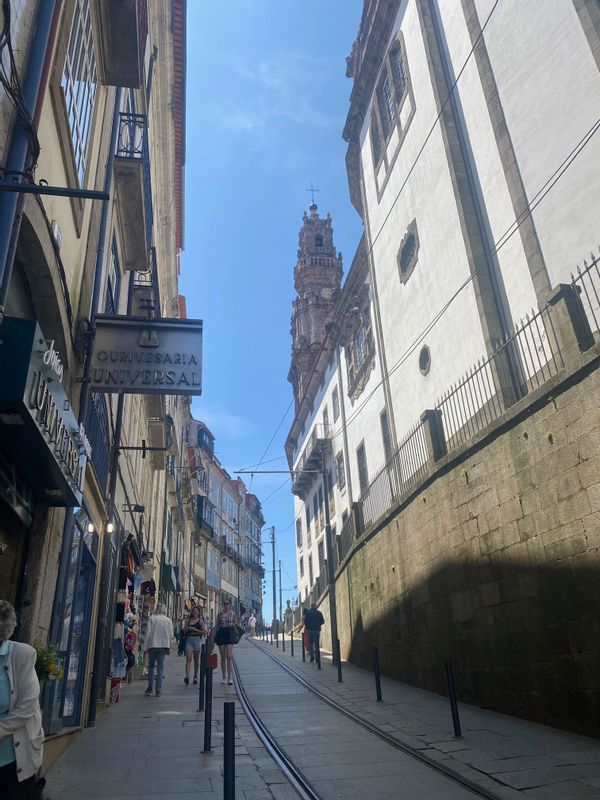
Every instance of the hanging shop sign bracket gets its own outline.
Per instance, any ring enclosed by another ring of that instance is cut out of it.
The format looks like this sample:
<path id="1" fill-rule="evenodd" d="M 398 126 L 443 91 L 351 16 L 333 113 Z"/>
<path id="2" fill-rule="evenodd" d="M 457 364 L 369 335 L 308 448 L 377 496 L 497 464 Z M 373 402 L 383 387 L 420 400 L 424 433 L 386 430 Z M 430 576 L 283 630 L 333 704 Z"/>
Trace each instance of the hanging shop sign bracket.
<path id="1" fill-rule="evenodd" d="M 67 187 L 60 187 L 50 186 L 45 183 L 38 184 L 29 182 L 23 183 L 12 181 L 0 180 L 0 192 L 10 192 L 30 194 L 70 197 L 82 199 L 103 200 L 110 200 L 110 195 L 106 191 L 78 189 Z"/>

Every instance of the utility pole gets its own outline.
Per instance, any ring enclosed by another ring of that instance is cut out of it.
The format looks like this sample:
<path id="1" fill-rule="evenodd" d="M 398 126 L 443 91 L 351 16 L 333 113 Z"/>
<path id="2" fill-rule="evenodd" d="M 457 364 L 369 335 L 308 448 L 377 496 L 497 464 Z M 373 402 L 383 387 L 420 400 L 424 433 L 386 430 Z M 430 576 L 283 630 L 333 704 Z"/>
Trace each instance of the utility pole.
<path id="1" fill-rule="evenodd" d="M 279 560 L 279 571 L 278 569 L 279 575 L 279 619 L 283 621 L 282 595 L 282 590 L 281 567 L 281 560 Z M 283 634 L 285 637 L 285 628 Z"/>
<path id="2" fill-rule="evenodd" d="M 275 625 L 277 618 L 277 591 L 275 559 L 275 546 L 276 542 L 275 537 L 275 526 L 271 526 L 272 561 L 273 591 L 273 625 Z"/>

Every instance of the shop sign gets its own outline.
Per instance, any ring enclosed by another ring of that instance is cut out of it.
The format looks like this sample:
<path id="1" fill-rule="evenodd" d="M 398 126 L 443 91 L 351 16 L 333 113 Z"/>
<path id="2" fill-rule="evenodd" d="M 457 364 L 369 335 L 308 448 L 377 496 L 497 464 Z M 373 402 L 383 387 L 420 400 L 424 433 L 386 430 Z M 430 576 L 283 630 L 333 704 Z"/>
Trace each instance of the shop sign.
<path id="1" fill-rule="evenodd" d="M 96 331 L 91 382 L 91 389 L 98 392 L 171 395 L 201 395 L 202 344 L 202 320 L 162 318 L 158 319 L 105 315 L 98 315 L 96 319 Z"/>
<path id="2" fill-rule="evenodd" d="M 0 436 L 12 453 L 12 459 L 37 496 L 50 506 L 81 506 L 86 467 L 91 451 L 83 425 L 79 426 L 61 382 L 64 370 L 53 341 L 48 343 L 36 321 L 6 317 L 0 328 L 0 373 L 8 377 L 0 387 Z"/>

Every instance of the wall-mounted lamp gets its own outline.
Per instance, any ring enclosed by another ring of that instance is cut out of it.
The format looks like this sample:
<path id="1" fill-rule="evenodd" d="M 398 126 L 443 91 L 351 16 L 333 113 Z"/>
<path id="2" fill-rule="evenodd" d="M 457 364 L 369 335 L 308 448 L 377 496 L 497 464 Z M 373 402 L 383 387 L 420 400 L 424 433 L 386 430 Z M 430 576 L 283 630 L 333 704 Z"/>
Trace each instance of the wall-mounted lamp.
<path id="1" fill-rule="evenodd" d="M 87 530 L 88 534 L 90 534 L 94 533 L 95 527 L 94 529 L 94 524 L 91 522 L 89 522 L 87 526 Z"/>
<path id="2" fill-rule="evenodd" d="M 106 527 L 106 530 L 108 534 L 112 534 L 114 530 L 114 524 L 111 522 L 109 522 Z"/>

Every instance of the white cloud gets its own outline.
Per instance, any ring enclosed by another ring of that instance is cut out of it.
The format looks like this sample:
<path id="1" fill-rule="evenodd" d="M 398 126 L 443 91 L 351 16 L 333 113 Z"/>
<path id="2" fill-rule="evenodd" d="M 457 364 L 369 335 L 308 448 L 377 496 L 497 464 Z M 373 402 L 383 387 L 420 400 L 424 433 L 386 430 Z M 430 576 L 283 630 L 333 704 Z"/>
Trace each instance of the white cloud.
<path id="1" fill-rule="evenodd" d="M 219 440 L 230 439 L 231 437 L 248 436 L 254 432 L 254 427 L 251 421 L 237 414 L 230 412 L 226 409 L 217 407 L 202 402 L 196 407 L 193 406 L 192 411 L 194 418 L 205 423 L 216 438 L 216 444 L 218 448 Z"/>

